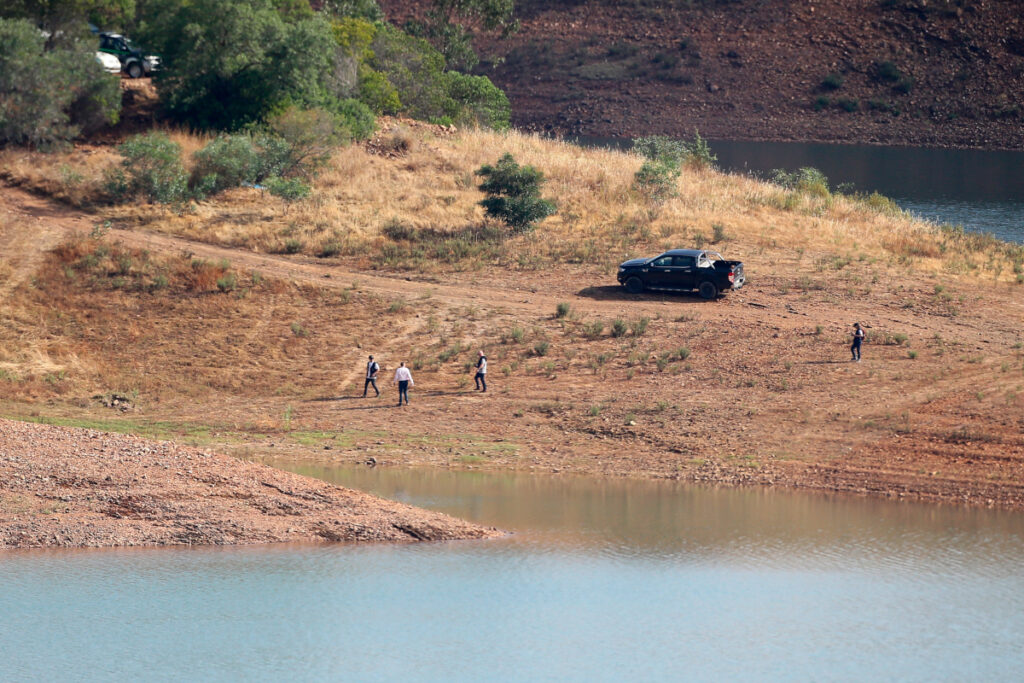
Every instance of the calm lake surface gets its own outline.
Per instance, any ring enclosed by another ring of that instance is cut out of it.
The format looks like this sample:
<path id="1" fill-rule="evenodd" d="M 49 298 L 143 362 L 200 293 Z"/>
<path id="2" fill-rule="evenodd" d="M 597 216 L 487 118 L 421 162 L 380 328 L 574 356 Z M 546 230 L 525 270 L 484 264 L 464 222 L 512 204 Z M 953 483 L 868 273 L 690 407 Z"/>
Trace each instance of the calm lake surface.
<path id="1" fill-rule="evenodd" d="M 1024 244 L 1024 152 L 784 142 L 752 142 L 715 140 L 708 143 L 721 169 L 769 178 L 773 169 L 795 170 L 807 166 L 818 168 L 827 176 L 833 186 L 849 182 L 855 190 L 868 193 L 875 191 L 893 199 L 903 208 L 925 219 L 942 224 L 961 225 L 967 230 L 991 233 L 1005 240 Z M 630 141 L 595 138 L 580 138 L 580 144 L 630 148 Z"/>
<path id="2" fill-rule="evenodd" d="M 277 463 L 290 469 L 514 531 L 500 540 L 394 546 L 309 546 L 81 551 L 19 551 L 0 554 L 0 680 L 510 680 L 1021 680 L 1024 675 L 1024 514 L 761 491 L 712 490 L 662 483 L 410 470 L 356 469 Z"/>

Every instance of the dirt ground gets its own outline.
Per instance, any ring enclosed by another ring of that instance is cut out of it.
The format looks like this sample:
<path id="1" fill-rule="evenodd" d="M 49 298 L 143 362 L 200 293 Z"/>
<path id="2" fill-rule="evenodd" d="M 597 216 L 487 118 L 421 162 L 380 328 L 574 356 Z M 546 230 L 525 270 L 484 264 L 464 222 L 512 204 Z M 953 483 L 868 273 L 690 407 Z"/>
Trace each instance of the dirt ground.
<path id="1" fill-rule="evenodd" d="M 52 313 L 21 314 L 4 332 L 4 343 L 13 348 L 31 332 L 73 351 L 85 380 L 27 381 L 0 403 L 3 415 L 69 424 L 102 424 L 104 428 L 169 438 L 248 458 L 269 456 L 397 466 L 418 465 L 669 478 L 695 482 L 798 488 L 1024 509 L 1024 301 L 1020 287 L 851 263 L 839 274 L 814 267 L 814 253 L 769 262 L 745 253 L 749 285 L 709 303 L 690 295 L 625 294 L 607 272 L 581 265 L 525 271 L 497 268 L 440 275 L 379 271 L 350 260 L 261 254 L 135 230 L 110 230 L 107 240 L 148 253 L 227 261 L 240 272 L 257 271 L 277 288 L 254 286 L 246 297 L 209 294 L 172 297 L 122 291 L 103 294 L 75 285 L 31 288 L 30 260 L 20 259 L 5 284 L 31 311 L 47 305 Z M 0 202 L 7 225 L 0 242 L 24 241 L 24 225 L 39 222 L 42 247 L 95 223 L 95 217 L 7 187 Z M 413 367 L 412 404 L 399 409 L 389 380 L 402 359 Z M 364 365 L 369 352 L 384 366 L 381 398 L 361 398 Z M 850 363 L 847 347 L 852 322 L 860 320 L 869 330 L 862 363 Z M 488 393 L 474 392 L 471 369 L 478 347 L 488 352 Z M 119 406 L 109 402 L 110 376 L 138 391 Z M 613 331 L 616 318 L 625 321 L 621 336 Z M 565 317 L 555 312 L 562 302 L 571 306 Z"/>
<path id="2" fill-rule="evenodd" d="M 329 541 L 365 542 L 466 539 L 500 535 L 497 531 L 315 480 L 203 450 L 117 434 L 0 420 L 0 549 L 16 548 L 218 544 Z"/>

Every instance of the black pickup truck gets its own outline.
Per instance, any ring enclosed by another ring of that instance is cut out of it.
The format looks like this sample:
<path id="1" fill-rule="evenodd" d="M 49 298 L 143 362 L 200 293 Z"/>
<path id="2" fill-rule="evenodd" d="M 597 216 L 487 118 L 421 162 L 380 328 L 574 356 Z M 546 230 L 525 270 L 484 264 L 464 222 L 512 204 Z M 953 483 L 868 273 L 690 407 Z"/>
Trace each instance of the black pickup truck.
<path id="1" fill-rule="evenodd" d="M 619 266 L 617 279 L 630 293 L 638 293 L 647 290 L 674 291 L 697 291 L 704 299 L 714 299 L 721 291 L 741 288 L 745 282 L 743 262 L 729 261 L 716 252 L 696 249 L 674 249 L 652 258 L 641 258 L 628 260 Z"/>

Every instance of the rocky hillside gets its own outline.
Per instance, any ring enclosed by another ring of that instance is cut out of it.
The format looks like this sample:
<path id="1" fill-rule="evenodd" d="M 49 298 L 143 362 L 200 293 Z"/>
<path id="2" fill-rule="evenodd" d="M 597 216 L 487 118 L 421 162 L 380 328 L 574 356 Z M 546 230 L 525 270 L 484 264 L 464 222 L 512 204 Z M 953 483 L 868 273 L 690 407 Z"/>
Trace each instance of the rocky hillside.
<path id="1" fill-rule="evenodd" d="M 1024 23 L 1019 0 L 638 0 L 582 0 L 566 2 L 519 0 L 517 6 L 523 30 L 509 41 L 480 43 L 488 75 L 510 95 L 514 123 L 523 128 L 568 134 L 628 136 L 656 133 L 690 135 L 695 128 L 713 138 L 837 141 L 1024 149 Z M 390 19 L 400 22 L 420 4 L 402 0 L 383 0 Z"/>

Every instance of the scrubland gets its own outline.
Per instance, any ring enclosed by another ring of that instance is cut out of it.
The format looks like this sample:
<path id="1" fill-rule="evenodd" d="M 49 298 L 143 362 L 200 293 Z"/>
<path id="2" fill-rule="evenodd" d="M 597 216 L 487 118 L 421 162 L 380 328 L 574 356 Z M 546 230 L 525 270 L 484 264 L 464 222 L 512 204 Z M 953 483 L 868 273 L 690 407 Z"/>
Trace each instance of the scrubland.
<path id="1" fill-rule="evenodd" d="M 3 152 L 5 246 L 0 275 L 5 315 L 0 330 L 0 412 L 9 416 L 172 438 L 253 458 L 269 456 L 680 478 L 700 482 L 789 486 L 1024 507 L 1024 376 L 1022 247 L 917 221 L 880 196 L 845 197 L 820 184 L 793 189 L 711 170 L 683 169 L 675 197 L 656 203 L 633 188 L 640 157 L 521 134 L 451 129 L 389 120 L 369 143 L 339 149 L 316 179 L 311 198 L 290 205 L 255 188 L 241 188 L 189 205 L 110 204 L 103 191 L 103 173 L 118 160 L 111 147 L 87 146 L 52 155 Z M 709 303 L 686 295 L 627 295 L 615 286 L 615 265 L 625 258 L 685 246 L 704 246 L 745 262 L 749 286 Z M 474 170 L 508 152 L 545 173 L 544 196 L 558 202 L 558 212 L 527 234 L 513 235 L 483 216 Z M 416 383 L 410 408 L 391 407 L 391 397 L 361 399 L 363 363 L 372 352 L 390 374 L 401 359 L 412 367 Z M 846 345 L 855 319 L 869 328 L 863 363 L 849 363 Z M 478 348 L 489 354 L 488 394 L 473 392 L 472 367 Z M 203 137 L 173 132 L 187 150 L 202 147 Z M 32 255 L 25 234 L 40 234 Z"/>

